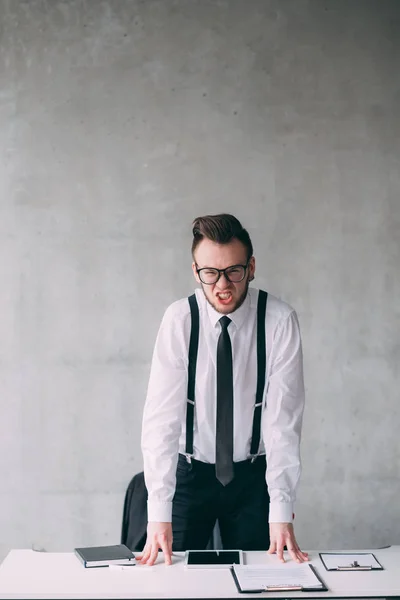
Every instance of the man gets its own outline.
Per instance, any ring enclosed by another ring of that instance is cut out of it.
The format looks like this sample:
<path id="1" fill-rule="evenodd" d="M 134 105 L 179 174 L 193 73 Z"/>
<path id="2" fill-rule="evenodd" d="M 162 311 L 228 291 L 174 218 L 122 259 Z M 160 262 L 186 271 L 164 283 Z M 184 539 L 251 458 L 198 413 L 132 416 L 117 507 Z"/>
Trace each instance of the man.
<path id="1" fill-rule="evenodd" d="M 173 303 L 164 314 L 155 346 L 143 419 L 142 444 L 146 485 L 149 493 L 147 541 L 140 559 L 143 564 L 154 564 L 160 548 L 163 552 L 166 564 L 171 564 L 172 551 L 205 548 L 218 518 L 223 547 L 247 550 L 268 549 L 284 561 L 283 552 L 285 545 L 294 561 L 301 562 L 308 560 L 307 554 L 301 551 L 295 539 L 292 521 L 295 492 L 300 474 L 300 439 L 304 401 L 304 391 L 301 342 L 297 315 L 291 307 L 274 297 L 249 287 L 255 273 L 255 260 L 249 234 L 233 215 L 222 214 L 197 218 L 193 223 L 192 266 L 194 275 L 201 288 L 196 290 L 194 302 L 199 312 L 199 323 L 193 395 L 188 389 L 188 358 L 190 345 L 192 356 L 190 370 L 193 379 L 193 362 L 191 306 L 186 298 Z M 265 313 L 259 307 L 267 297 Z M 264 352 L 265 376 L 262 370 Z"/>

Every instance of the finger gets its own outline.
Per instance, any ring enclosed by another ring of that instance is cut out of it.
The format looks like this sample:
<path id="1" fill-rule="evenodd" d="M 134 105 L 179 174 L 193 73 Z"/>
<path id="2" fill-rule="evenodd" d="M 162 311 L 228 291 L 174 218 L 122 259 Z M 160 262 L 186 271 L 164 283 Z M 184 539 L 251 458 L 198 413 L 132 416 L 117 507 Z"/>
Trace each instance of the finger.
<path id="1" fill-rule="evenodd" d="M 267 553 L 272 554 L 274 554 L 276 551 L 276 541 L 271 541 L 270 544 L 270 546 L 267 552 Z"/>
<path id="2" fill-rule="evenodd" d="M 158 556 L 159 545 L 157 541 L 154 541 L 152 545 L 150 556 L 147 562 L 148 565 L 150 566 L 154 565 L 155 562 Z"/>
<path id="3" fill-rule="evenodd" d="M 288 551 L 292 559 L 296 561 L 298 563 L 300 559 L 299 554 L 300 550 L 294 535 L 290 535 L 286 538 L 285 543 Z"/>
<path id="4" fill-rule="evenodd" d="M 141 560 L 143 557 L 146 551 L 147 547 L 146 544 L 143 549 L 140 553 L 136 555 L 136 560 Z"/>
<path id="5" fill-rule="evenodd" d="M 172 563 L 171 554 L 169 549 L 169 545 L 167 539 L 163 537 L 163 538 L 160 539 L 160 543 L 161 549 L 164 555 L 165 564 L 167 565 L 171 565 Z"/>
<path id="6" fill-rule="evenodd" d="M 150 555 L 150 552 L 151 546 L 146 545 L 141 555 L 140 554 L 137 558 L 140 562 L 140 564 L 146 564 L 147 561 Z"/>
<path id="7" fill-rule="evenodd" d="M 306 552 L 304 552 L 299 549 L 299 555 L 302 560 L 302 562 L 306 562 L 309 561 L 309 554 Z"/>
<path id="8" fill-rule="evenodd" d="M 150 557 L 150 551 L 148 551 L 143 557 L 141 561 L 140 562 L 141 565 L 147 564 Z"/>
<path id="9" fill-rule="evenodd" d="M 298 545 L 296 540 L 294 540 L 292 544 L 294 553 L 295 553 L 298 560 L 298 562 L 304 562 L 309 560 L 307 552 L 302 552 L 299 546 Z M 289 545 L 288 548 L 289 550 Z"/>
<path id="10" fill-rule="evenodd" d="M 169 552 L 171 556 L 171 558 L 173 553 L 172 550 L 172 539 L 171 537 L 168 541 L 168 546 Z"/>
<path id="11" fill-rule="evenodd" d="M 277 543 L 277 554 L 278 558 L 281 562 L 285 562 L 285 561 L 283 553 L 284 544 L 281 538 Z"/>
<path id="12" fill-rule="evenodd" d="M 286 542 L 287 549 L 292 559 L 293 560 L 298 563 L 302 562 L 299 555 L 297 544 L 295 544 L 289 541 Z"/>
<path id="13" fill-rule="evenodd" d="M 304 552 L 301 551 L 299 547 L 297 547 L 297 553 L 299 557 L 300 561 L 301 562 L 305 562 L 309 561 L 309 557 L 308 553 Z"/>
<path id="14" fill-rule="evenodd" d="M 164 559 L 165 565 L 169 566 L 172 565 L 172 558 L 167 545 L 165 545 L 165 550 L 162 550 L 164 555 Z"/>

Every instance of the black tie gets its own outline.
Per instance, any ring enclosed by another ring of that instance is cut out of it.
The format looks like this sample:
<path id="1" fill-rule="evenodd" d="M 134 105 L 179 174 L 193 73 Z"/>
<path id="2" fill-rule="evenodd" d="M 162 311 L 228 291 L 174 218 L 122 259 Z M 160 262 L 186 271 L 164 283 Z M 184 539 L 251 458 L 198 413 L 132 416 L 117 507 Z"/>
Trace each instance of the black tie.
<path id="1" fill-rule="evenodd" d="M 232 351 L 230 337 L 227 329 L 231 321 L 227 316 L 223 316 L 219 321 L 221 325 L 221 332 L 218 340 L 217 351 L 217 407 L 216 430 L 216 477 L 225 487 L 233 478 L 233 382 Z"/>

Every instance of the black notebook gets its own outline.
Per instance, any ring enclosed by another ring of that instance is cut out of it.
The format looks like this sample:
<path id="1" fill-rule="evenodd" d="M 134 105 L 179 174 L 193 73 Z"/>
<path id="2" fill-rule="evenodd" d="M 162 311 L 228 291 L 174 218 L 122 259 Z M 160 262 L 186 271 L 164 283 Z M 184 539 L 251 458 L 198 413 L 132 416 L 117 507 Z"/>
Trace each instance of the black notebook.
<path id="1" fill-rule="evenodd" d="M 75 552 L 86 568 L 93 567 L 99 567 L 108 566 L 112 564 L 124 564 L 135 565 L 135 558 L 133 553 L 126 545 L 120 544 L 122 545 L 116 545 L 95 547 L 75 548 Z"/>

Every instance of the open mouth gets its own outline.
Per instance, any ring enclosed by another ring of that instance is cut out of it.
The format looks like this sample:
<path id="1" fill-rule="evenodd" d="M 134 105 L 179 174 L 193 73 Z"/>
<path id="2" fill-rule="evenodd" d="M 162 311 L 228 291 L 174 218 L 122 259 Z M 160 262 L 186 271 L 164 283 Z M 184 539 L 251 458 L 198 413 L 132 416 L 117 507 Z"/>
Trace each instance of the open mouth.
<path id="1" fill-rule="evenodd" d="M 232 300 L 232 296 L 231 292 L 228 292 L 224 293 L 219 293 L 217 296 L 218 299 L 220 303 L 225 304 L 229 304 Z"/>

